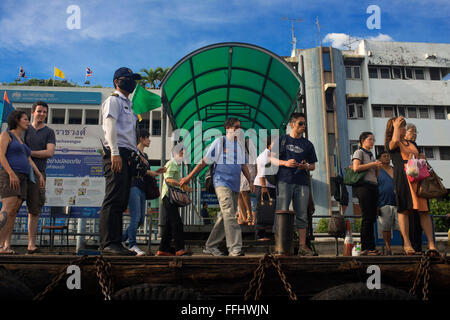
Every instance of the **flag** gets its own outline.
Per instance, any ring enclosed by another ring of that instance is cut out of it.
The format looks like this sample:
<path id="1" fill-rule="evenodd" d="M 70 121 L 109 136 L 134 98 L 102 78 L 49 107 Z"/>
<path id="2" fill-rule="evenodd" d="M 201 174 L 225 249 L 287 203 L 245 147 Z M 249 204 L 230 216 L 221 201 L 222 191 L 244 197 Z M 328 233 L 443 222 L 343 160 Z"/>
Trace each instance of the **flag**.
<path id="1" fill-rule="evenodd" d="M 86 67 L 86 77 L 88 77 L 92 76 L 93 71 L 88 67 Z"/>
<path id="2" fill-rule="evenodd" d="M 1 121 L 2 123 L 6 121 L 9 115 L 14 109 L 11 104 L 9 100 L 7 95 L 7 91 L 5 90 L 2 104 L 0 108 L 0 113 L 2 116 Z"/>
<path id="3" fill-rule="evenodd" d="M 59 69 L 55 67 L 54 68 L 54 76 L 64 79 L 65 77 L 64 73 Z"/>
<path id="4" fill-rule="evenodd" d="M 22 66 L 21 65 L 19 72 L 19 81 L 20 79 L 21 78 L 26 78 L 25 72 Z"/>
<path id="5" fill-rule="evenodd" d="M 149 111 L 157 108 L 161 106 L 161 97 L 158 95 L 148 91 L 141 86 L 137 85 L 132 99 L 133 107 L 132 105 L 133 112 L 137 115 L 139 115 Z"/>

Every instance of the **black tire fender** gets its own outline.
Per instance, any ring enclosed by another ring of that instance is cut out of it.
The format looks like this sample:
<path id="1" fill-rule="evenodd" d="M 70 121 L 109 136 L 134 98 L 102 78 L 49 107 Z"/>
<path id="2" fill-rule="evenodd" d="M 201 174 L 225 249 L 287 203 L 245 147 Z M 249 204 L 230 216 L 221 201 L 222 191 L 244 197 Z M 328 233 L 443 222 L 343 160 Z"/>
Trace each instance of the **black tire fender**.
<path id="1" fill-rule="evenodd" d="M 415 300 L 418 299 L 405 291 L 388 285 L 382 285 L 380 289 L 368 289 L 366 283 L 350 283 L 329 288 L 313 296 L 310 300 Z"/>
<path id="2" fill-rule="evenodd" d="M 128 287 L 122 289 L 116 292 L 112 297 L 113 300 L 202 300 L 204 299 L 199 293 L 192 289 L 186 288 L 181 287 L 183 286 L 175 286 L 171 285 L 143 283 L 144 284 L 135 285 Z"/>
<path id="3" fill-rule="evenodd" d="M 0 266 L 0 301 L 13 300 L 32 300 L 33 294 L 29 287 L 24 284 L 21 280 L 12 273 Z"/>

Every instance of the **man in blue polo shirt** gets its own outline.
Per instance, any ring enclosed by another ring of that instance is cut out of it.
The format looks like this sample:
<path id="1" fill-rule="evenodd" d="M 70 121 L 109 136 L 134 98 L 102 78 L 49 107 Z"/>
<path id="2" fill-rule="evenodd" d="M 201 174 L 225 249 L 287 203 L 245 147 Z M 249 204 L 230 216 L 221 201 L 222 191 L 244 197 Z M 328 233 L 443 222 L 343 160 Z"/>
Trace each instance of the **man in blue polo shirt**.
<path id="1" fill-rule="evenodd" d="M 290 134 L 283 136 L 276 142 L 272 148 L 272 157 L 279 166 L 278 176 L 276 209 L 285 211 L 289 210 L 291 200 L 296 214 L 296 225 L 299 237 L 299 246 L 298 255 L 303 256 L 312 256 L 313 252 L 306 244 L 306 236 L 308 225 L 308 220 L 307 213 L 309 198 L 308 171 L 314 171 L 317 158 L 313 144 L 307 139 L 303 135 L 306 129 L 306 116 L 302 113 L 293 113 L 290 118 L 289 123 L 291 130 Z"/>
<path id="2" fill-rule="evenodd" d="M 214 163 L 216 164 L 213 181 L 220 208 L 216 222 L 205 245 L 203 252 L 215 256 L 222 256 L 225 254 L 218 249 L 219 244 L 225 237 L 229 256 L 243 256 L 242 245 L 242 235 L 241 230 L 236 218 L 236 214 L 240 189 L 240 177 L 242 172 L 250 184 L 251 192 L 254 192 L 254 187 L 246 164 L 245 153 L 242 146 L 238 143 L 237 139 L 240 129 L 240 120 L 236 118 L 228 118 L 225 122 L 224 126 L 226 131 L 226 136 L 218 138 L 212 143 L 207 153 L 200 163 L 196 166 L 192 172 L 180 181 L 180 185 L 187 184 L 191 180 L 204 168 L 209 164 Z"/>

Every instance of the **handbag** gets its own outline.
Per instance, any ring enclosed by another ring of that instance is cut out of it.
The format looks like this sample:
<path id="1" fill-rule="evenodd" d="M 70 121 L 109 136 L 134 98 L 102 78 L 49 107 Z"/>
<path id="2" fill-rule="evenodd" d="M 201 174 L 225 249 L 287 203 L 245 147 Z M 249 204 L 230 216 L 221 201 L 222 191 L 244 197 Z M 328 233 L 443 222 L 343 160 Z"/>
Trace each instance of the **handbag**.
<path id="1" fill-rule="evenodd" d="M 274 221 L 274 217 L 276 208 L 276 203 L 274 198 L 273 200 L 269 193 L 268 195 L 268 199 L 264 199 L 264 195 L 261 191 L 261 197 L 260 201 L 257 202 L 256 209 L 256 225 L 273 225 Z"/>
<path id="2" fill-rule="evenodd" d="M 145 190 L 146 200 L 152 200 L 157 198 L 160 196 L 160 192 L 158 187 L 157 182 L 155 178 L 149 175 L 145 175 L 144 178 Z"/>
<path id="3" fill-rule="evenodd" d="M 177 187 L 172 186 L 165 182 L 168 188 L 168 193 L 169 203 L 178 207 L 184 207 L 190 204 L 192 202 L 191 201 L 187 193 L 181 189 Z"/>
<path id="4" fill-rule="evenodd" d="M 417 194 L 420 197 L 428 199 L 441 197 L 447 194 L 447 190 L 442 183 L 442 179 L 438 176 L 432 168 L 427 161 L 428 172 L 429 170 L 429 176 L 418 183 Z"/>
<path id="5" fill-rule="evenodd" d="M 345 237 L 346 229 L 346 225 L 345 221 L 344 216 L 339 213 L 332 213 L 328 226 L 328 234 L 336 238 L 343 238 Z"/>
<path id="6" fill-rule="evenodd" d="M 355 172 L 353 169 L 349 168 L 345 168 L 344 171 L 344 184 L 351 186 L 355 186 L 362 182 L 367 172 L 367 170 L 358 172 Z"/>

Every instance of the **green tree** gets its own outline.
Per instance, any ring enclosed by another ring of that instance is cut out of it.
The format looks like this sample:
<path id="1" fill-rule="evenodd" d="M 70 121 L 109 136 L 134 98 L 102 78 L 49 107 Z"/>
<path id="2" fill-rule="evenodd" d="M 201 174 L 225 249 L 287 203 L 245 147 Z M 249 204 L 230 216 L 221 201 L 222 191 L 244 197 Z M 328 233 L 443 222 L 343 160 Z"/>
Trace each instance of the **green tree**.
<path id="1" fill-rule="evenodd" d="M 448 216 L 450 213 L 450 200 L 445 200 L 439 201 L 435 199 L 431 199 L 429 202 L 430 210 L 430 214 L 434 216 L 441 216 L 440 218 L 434 219 L 435 231 L 438 232 L 446 232 L 449 230 L 450 226 L 450 219 Z"/>
<path id="2" fill-rule="evenodd" d="M 159 88 L 159 86 L 161 82 L 170 69 L 169 67 L 167 68 L 158 67 L 155 69 L 152 68 L 148 69 L 142 68 L 140 72 L 142 78 L 139 82 L 139 84 L 143 86 L 145 89 L 145 87 L 149 87 L 150 89 L 154 89 Z"/>

